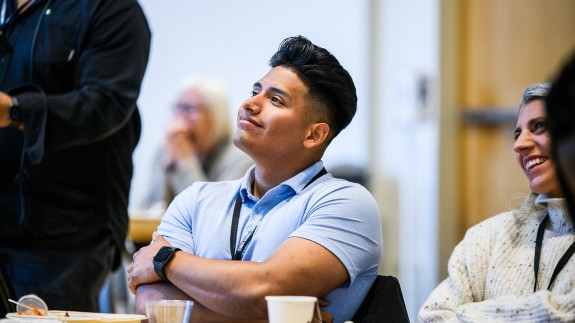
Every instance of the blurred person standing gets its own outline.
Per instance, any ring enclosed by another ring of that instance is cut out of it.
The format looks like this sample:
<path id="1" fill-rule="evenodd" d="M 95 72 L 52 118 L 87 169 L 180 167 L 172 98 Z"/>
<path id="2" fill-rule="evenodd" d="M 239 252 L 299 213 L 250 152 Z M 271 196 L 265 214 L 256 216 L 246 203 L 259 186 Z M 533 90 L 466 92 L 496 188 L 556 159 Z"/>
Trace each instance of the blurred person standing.
<path id="1" fill-rule="evenodd" d="M 157 207 L 159 201 L 162 209 L 172 201 L 174 197 L 196 181 L 217 181 L 241 178 L 253 163 L 250 157 L 233 145 L 232 140 L 232 126 L 226 90 L 222 83 L 215 79 L 204 76 L 194 76 L 185 80 L 174 108 L 174 116 L 168 128 L 164 145 L 157 155 L 151 172 L 152 184 L 144 202 L 144 207 Z"/>
<path id="2" fill-rule="evenodd" d="M 132 153 L 139 139 L 141 127 L 140 118 L 136 103 L 148 60 L 151 34 L 144 14 L 137 0 L 0 0 L 0 263 L 15 297 L 33 293 L 43 298 L 51 309 L 98 311 L 98 294 L 107 275 L 119 265 L 128 226 L 127 206 L 132 172 Z"/>

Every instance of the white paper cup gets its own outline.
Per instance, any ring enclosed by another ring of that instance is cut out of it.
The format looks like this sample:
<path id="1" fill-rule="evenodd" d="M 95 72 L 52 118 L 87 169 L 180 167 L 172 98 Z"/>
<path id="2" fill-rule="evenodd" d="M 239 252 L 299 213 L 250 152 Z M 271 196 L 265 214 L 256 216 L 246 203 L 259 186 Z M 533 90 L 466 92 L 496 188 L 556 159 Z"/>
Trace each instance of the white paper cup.
<path id="1" fill-rule="evenodd" d="M 266 296 L 269 323 L 311 323 L 313 319 L 313 316 L 317 299 L 316 297 L 306 296 Z"/>
<path id="2" fill-rule="evenodd" d="M 149 323 L 188 323 L 190 319 L 193 306 L 193 301 L 179 300 L 158 300 L 154 301 L 146 302 L 146 313 Z"/>

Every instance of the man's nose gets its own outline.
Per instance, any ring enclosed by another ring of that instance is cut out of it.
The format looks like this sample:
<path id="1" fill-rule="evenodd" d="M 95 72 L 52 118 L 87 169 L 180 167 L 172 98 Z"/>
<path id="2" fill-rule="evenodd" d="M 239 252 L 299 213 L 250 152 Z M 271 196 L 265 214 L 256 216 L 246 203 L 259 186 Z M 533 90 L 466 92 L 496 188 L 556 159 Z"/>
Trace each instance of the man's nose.
<path id="1" fill-rule="evenodd" d="M 246 99 L 242 104 L 242 109 L 247 110 L 245 111 L 250 111 L 253 113 L 259 113 L 261 110 L 261 96 L 257 95 L 255 95 Z"/>

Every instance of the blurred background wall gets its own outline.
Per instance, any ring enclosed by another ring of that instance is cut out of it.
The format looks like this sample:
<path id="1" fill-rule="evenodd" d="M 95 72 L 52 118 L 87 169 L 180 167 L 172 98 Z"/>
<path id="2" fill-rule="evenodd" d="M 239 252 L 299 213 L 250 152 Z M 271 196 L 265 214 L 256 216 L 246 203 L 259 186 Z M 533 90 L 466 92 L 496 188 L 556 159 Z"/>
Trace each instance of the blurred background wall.
<path id="1" fill-rule="evenodd" d="M 349 127 L 330 145 L 324 159 L 327 169 L 345 164 L 363 169 L 368 179 L 367 185 L 381 208 L 385 247 L 381 273 L 399 277 L 409 314 L 414 322 L 419 307 L 436 284 L 446 276 L 447 258 L 467 228 L 483 219 L 516 205 L 516 193 L 527 191 L 527 183 L 516 164 L 512 149 L 511 135 L 515 122 L 516 104 L 524 87 L 530 83 L 549 80 L 561 61 L 575 46 L 575 1 L 569 0 L 353 0 L 278 0 L 206 1 L 172 0 L 168 2 L 140 0 L 148 17 L 153 33 L 152 54 L 139 102 L 143 123 L 142 138 L 134 156 L 135 166 L 131 201 L 136 205 L 149 181 L 147 176 L 153 154 L 161 142 L 180 80 L 189 74 L 206 74 L 219 78 L 227 85 L 230 95 L 230 115 L 234 116 L 241 102 L 250 95 L 252 84 L 269 70 L 267 62 L 283 38 L 301 34 L 333 53 L 354 78 L 358 92 L 358 113 Z"/>

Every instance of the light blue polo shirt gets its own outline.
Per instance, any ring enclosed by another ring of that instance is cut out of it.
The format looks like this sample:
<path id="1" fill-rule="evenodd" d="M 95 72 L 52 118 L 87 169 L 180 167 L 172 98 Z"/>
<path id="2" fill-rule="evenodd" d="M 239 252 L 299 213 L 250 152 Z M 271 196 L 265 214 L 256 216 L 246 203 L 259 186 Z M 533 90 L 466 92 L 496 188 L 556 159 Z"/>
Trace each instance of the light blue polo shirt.
<path id="1" fill-rule="evenodd" d="M 343 263 L 349 274 L 349 280 L 325 297 L 332 304 L 324 309 L 333 314 L 337 323 L 351 320 L 368 291 L 378 272 L 382 256 L 383 243 L 380 213 L 377 205 L 371 194 L 361 185 L 332 177 L 330 173 L 320 177 L 304 189 L 306 185 L 323 167 L 323 162 L 319 161 L 302 172 L 270 190 L 260 199 L 252 195 L 252 185 L 254 177 L 254 167 L 250 168 L 244 178 L 232 181 L 214 182 L 196 182 L 177 196 L 167 210 L 158 230 L 171 244 L 197 256 L 214 259 L 231 260 L 230 237 L 233 209 L 238 190 L 243 201 L 238 225 L 237 246 L 255 228 L 254 235 L 244 249 L 242 260 L 264 262 L 288 237 L 300 237 L 316 242 L 330 251 Z"/>

